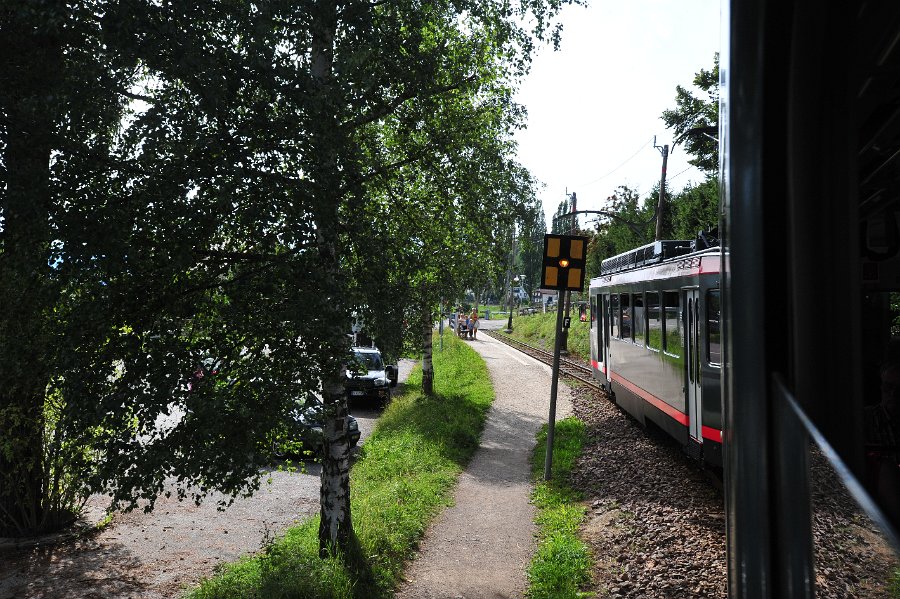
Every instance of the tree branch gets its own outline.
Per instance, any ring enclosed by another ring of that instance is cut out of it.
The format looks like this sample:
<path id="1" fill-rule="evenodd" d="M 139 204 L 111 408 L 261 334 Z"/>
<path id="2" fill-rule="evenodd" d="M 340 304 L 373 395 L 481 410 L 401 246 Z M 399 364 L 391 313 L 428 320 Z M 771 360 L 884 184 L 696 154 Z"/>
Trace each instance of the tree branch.
<path id="1" fill-rule="evenodd" d="M 343 129 L 355 129 L 366 124 L 373 122 L 391 114 L 400 106 L 408 100 L 418 97 L 427 98 L 458 89 L 477 80 L 476 75 L 471 75 L 462 80 L 454 83 L 429 89 L 422 93 L 417 93 L 413 91 L 408 91 L 401 94 L 392 101 L 377 108 L 368 114 L 360 116 L 359 118 L 348 121 L 339 125 Z"/>

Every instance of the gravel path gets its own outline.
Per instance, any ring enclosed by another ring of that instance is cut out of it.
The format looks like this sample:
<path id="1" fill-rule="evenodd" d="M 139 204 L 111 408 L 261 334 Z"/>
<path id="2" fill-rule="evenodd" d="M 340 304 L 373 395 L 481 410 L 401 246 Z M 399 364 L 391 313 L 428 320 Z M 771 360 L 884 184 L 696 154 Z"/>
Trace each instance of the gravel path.
<path id="1" fill-rule="evenodd" d="M 550 389 L 550 368 L 483 334 L 470 343 L 487 362 L 495 393 L 495 399 L 488 416 L 480 447 L 460 479 L 454 497 L 455 505 L 443 512 L 431 526 L 422 542 L 420 553 L 406 570 L 406 581 L 396 595 L 401 599 L 426 599 L 437 598 L 494 599 L 523 597 L 526 585 L 525 571 L 534 551 L 534 510 L 529 500 L 531 490 L 529 457 L 535 444 L 535 434 L 548 417 Z M 572 412 L 568 388 L 560 384 L 557 412 L 557 418 L 563 418 Z"/>
<path id="2" fill-rule="evenodd" d="M 213 574 L 216 566 L 259 551 L 266 542 L 300 520 L 319 512 L 320 466 L 310 461 L 304 474 L 271 471 L 271 483 L 264 480 L 260 490 L 250 498 L 240 499 L 222 513 L 216 510 L 214 498 L 198 506 L 189 501 L 160 497 L 153 512 L 148 514 L 138 511 L 115 515 L 111 524 L 99 531 L 88 534 L 73 542 L 45 543 L 32 547 L 16 547 L 0 544 L 0 598 L 129 598 L 156 599 L 177 597 L 182 590 Z M 353 405 L 350 412 L 358 419 L 363 442 L 371 432 L 381 410 L 375 407 Z M 86 526 L 97 522 L 104 516 L 105 498 L 94 496 L 85 515 Z M 416 361 L 400 360 L 399 380 L 404 382 Z"/>

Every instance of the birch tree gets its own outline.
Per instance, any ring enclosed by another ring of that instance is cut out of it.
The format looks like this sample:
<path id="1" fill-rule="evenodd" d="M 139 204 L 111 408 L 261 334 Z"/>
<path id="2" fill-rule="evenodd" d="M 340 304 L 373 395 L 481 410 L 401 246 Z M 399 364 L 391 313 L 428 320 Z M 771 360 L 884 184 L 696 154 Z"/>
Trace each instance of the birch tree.
<path id="1" fill-rule="evenodd" d="M 457 285 L 458 278 L 441 279 L 492 251 L 493 198 L 502 193 L 504 206 L 527 194 L 527 174 L 510 162 L 511 91 L 526 69 L 535 39 L 557 39 L 550 22 L 561 2 L 337 2 L 333 0 L 166 4 L 140 0 L 4 4 L 0 17 L 4 58 L 0 91 L 2 169 L 0 259 L 4 313 L 0 334 L 0 422 L 3 432 L 0 462 L 5 484 L 0 486 L 0 528 L 22 533 L 62 523 L 44 482 L 48 471 L 70 482 L 80 493 L 107 492 L 117 507 L 149 509 L 171 479 L 179 496 L 200 501 L 214 489 L 232 498 L 253 492 L 270 457 L 268 437 L 284 423 L 295 398 L 318 389 L 330 410 L 323 467 L 320 542 L 322 554 L 349 549 L 353 539 L 344 382 L 351 312 L 378 302 L 352 265 L 369 242 L 403 240 L 416 261 L 409 275 L 389 277 L 383 288 L 400 292 L 392 316 L 430 311 L 441 288 Z M 424 208 L 469 224 L 458 231 L 444 224 L 378 237 L 383 222 L 362 219 L 387 209 L 389 220 Z M 430 250 L 448 242 L 472 251 L 457 259 L 415 251 L 416 238 Z M 47 461 L 52 447 L 70 452 L 67 464 Z M 494 125 L 465 127 L 465 114 Z"/>

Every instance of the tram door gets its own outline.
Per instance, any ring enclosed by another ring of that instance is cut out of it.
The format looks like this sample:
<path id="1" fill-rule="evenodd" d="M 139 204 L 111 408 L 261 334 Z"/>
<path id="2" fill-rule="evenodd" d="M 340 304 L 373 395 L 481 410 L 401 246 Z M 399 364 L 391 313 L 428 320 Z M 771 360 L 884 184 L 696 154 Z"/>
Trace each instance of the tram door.
<path id="1" fill-rule="evenodd" d="M 686 329 L 685 333 L 687 380 L 687 396 L 690 433 L 691 438 L 698 442 L 702 442 L 702 410 L 700 369 L 700 344 L 701 340 L 699 322 L 700 313 L 699 304 L 699 289 L 695 288 L 685 290 L 685 323 Z"/>
<path id="2" fill-rule="evenodd" d="M 610 326 L 612 314 L 610 308 L 610 298 L 609 294 L 603 294 L 601 299 L 598 295 L 598 302 L 602 300 L 602 329 L 601 333 L 602 343 L 601 358 L 604 364 L 607 381 L 611 381 L 611 370 L 609 364 L 610 338 Z"/>

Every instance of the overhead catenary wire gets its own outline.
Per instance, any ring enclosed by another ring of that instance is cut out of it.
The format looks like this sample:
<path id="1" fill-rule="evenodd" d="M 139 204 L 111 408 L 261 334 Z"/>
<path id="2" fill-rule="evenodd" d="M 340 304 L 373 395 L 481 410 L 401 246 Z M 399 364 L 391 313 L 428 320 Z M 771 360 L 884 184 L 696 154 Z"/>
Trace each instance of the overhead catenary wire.
<path id="1" fill-rule="evenodd" d="M 600 177 L 586 183 L 579 185 L 578 188 L 586 187 L 594 184 L 608 177 L 616 172 L 632 160 L 656 138 L 650 138 L 627 159 L 619 165 L 607 173 Z"/>
<path id="2" fill-rule="evenodd" d="M 669 178 L 670 181 L 683 174 L 689 170 L 695 168 L 699 168 L 694 165 L 689 165 L 689 166 L 676 174 L 670 177 Z"/>

